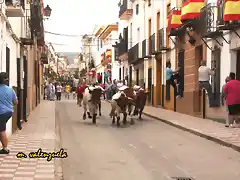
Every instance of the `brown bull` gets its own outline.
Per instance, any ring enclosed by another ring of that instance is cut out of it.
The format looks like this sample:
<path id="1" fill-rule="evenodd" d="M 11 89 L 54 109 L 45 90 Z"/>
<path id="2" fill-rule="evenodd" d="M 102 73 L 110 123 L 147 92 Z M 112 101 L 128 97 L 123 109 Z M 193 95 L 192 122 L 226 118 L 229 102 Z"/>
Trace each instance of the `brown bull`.
<path id="1" fill-rule="evenodd" d="M 134 113 L 132 114 L 137 115 L 139 115 L 139 119 L 142 119 L 142 113 L 144 109 L 146 102 L 148 92 L 147 92 L 143 89 L 139 89 L 136 93 L 135 106 Z"/>

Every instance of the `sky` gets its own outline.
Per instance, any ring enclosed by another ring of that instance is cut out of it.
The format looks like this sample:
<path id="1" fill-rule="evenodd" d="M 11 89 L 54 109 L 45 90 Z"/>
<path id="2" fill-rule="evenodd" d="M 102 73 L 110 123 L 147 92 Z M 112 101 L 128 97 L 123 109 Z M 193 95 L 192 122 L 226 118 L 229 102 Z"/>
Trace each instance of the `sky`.
<path id="1" fill-rule="evenodd" d="M 118 15 L 119 9 L 117 5 L 120 0 L 44 0 L 44 6 L 48 5 L 51 7 L 52 11 L 51 17 L 47 20 L 44 21 L 44 30 L 54 33 L 72 35 L 76 35 L 93 34 L 93 30 L 96 25 L 104 25 L 118 22 Z M 51 42 L 57 52 L 80 52 L 81 48 L 81 36 L 73 37 L 62 36 L 52 35 L 45 32 L 45 40 L 47 43 Z"/>

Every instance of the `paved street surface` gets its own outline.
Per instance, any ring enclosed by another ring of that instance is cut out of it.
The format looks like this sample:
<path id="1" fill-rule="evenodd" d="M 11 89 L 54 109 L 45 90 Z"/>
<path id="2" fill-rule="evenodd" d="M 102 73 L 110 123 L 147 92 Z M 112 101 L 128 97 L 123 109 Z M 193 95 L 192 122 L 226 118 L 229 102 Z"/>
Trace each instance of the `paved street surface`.
<path id="1" fill-rule="evenodd" d="M 171 124 L 199 135 L 203 135 L 204 137 L 215 141 L 220 142 L 220 143 L 233 148 L 239 151 L 240 153 L 240 128 L 225 128 L 224 124 L 213 121 L 212 120 L 199 118 L 183 114 L 160 108 L 150 106 L 146 106 L 144 110 L 144 113 L 151 116 L 152 117 L 157 118 L 168 124 Z"/>
<path id="2" fill-rule="evenodd" d="M 0 155 L 0 180 L 50 180 L 57 179 L 55 168 L 55 159 L 49 162 L 45 159 L 32 159 L 26 158 L 20 159 L 15 156 L 19 152 L 24 152 L 27 156 L 29 152 L 34 152 L 41 148 L 46 152 L 53 152 L 55 149 L 55 142 L 56 138 L 55 131 L 55 102 L 46 101 L 42 101 L 40 105 L 31 113 L 28 119 L 28 122 L 23 124 L 23 129 L 20 131 L 18 131 L 11 136 L 9 144 L 10 154 L 8 155 Z"/>
<path id="3" fill-rule="evenodd" d="M 103 115 L 97 119 L 97 125 L 92 125 L 90 120 L 82 121 L 82 108 L 78 107 L 75 101 L 71 100 L 64 100 L 60 102 L 56 102 L 56 117 L 57 123 L 60 123 L 60 128 L 61 146 L 67 150 L 69 157 L 63 161 L 63 174 L 65 180 L 169 180 L 173 177 L 191 177 L 197 180 L 240 180 L 240 154 L 232 149 L 226 147 L 165 124 L 159 121 L 144 116 L 144 120 L 140 122 L 137 120 L 135 125 L 129 125 L 124 128 L 118 128 L 111 125 L 111 121 L 108 115 L 110 110 L 110 105 L 104 101 L 103 106 Z"/>

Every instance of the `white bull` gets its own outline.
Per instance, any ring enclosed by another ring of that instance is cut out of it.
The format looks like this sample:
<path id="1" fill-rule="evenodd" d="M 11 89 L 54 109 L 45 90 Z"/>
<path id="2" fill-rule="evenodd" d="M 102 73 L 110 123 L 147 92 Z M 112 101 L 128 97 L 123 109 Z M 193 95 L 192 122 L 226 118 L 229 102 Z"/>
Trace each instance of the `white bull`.
<path id="1" fill-rule="evenodd" d="M 100 86 L 97 86 L 93 87 L 89 87 L 85 89 L 83 96 L 83 106 L 84 110 L 83 119 L 84 121 L 86 118 L 86 112 L 88 115 L 88 117 L 93 119 L 92 120 L 93 124 L 96 124 L 97 108 L 100 102 L 100 99 L 103 88 L 100 87 Z M 89 111 L 87 112 L 87 107 Z M 94 94 L 94 98 L 93 96 Z M 92 114 L 92 117 L 91 116 Z"/>

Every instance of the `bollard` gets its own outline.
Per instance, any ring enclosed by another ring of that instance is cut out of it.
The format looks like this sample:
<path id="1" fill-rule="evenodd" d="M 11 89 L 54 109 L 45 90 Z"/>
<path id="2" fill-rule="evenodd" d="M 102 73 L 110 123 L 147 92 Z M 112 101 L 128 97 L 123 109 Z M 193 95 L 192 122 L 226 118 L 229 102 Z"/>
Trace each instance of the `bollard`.
<path id="1" fill-rule="evenodd" d="M 203 97 L 202 101 L 203 99 L 202 103 L 203 101 L 202 108 L 202 116 L 204 120 L 206 117 L 206 90 L 204 89 L 202 89 L 202 99 Z"/>
<path id="2" fill-rule="evenodd" d="M 174 112 L 176 112 L 176 93 L 177 95 L 176 86 L 174 89 Z"/>

